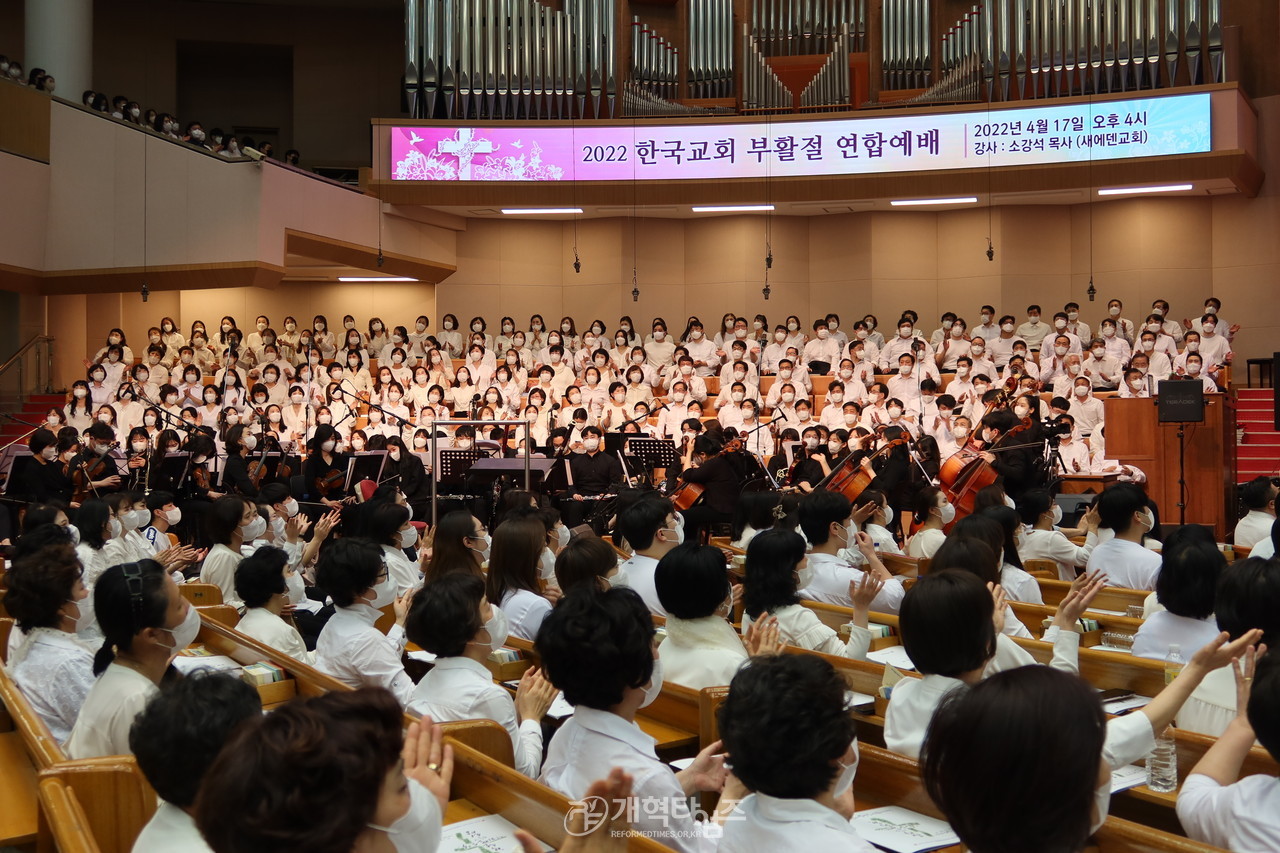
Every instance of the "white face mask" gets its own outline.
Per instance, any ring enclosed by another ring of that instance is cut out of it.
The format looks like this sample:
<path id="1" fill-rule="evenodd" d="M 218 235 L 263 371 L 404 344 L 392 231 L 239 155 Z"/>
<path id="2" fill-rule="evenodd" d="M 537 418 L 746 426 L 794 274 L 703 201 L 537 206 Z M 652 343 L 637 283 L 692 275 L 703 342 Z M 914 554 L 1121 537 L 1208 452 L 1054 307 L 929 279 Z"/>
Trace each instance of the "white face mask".
<path id="1" fill-rule="evenodd" d="M 806 564 L 804 568 L 796 570 L 797 584 L 797 590 L 802 590 L 807 588 L 813 581 L 815 571 Z"/>
<path id="2" fill-rule="evenodd" d="M 1011 323 L 1004 323 L 1001 327 L 1002 331 L 1006 333 L 1013 333 L 1015 326 Z"/>
<path id="3" fill-rule="evenodd" d="M 74 618 L 75 622 L 74 633 L 81 634 L 89 631 L 96 625 L 96 616 L 94 608 L 94 600 L 91 594 L 80 600 L 69 600 L 77 609 L 77 614 Z"/>
<path id="4" fill-rule="evenodd" d="M 583 440 L 584 449 L 589 452 L 594 452 L 599 449 L 599 439 L 596 437 L 590 437 Z"/>
<path id="5" fill-rule="evenodd" d="M 834 796 L 838 798 L 848 792 L 854 781 L 860 757 L 856 737 L 851 746 L 854 752 L 854 760 L 849 766 L 840 761 L 841 771 L 837 778 L 832 792 Z"/>
<path id="6" fill-rule="evenodd" d="M 418 540 L 418 532 L 416 527 L 410 525 L 409 527 L 399 532 L 399 541 L 401 549 L 406 549 L 413 548 L 416 544 Z"/>
<path id="7" fill-rule="evenodd" d="M 440 836 L 437 806 L 432 805 L 433 794 L 415 780 L 408 779 L 410 803 L 408 810 L 388 828 L 372 823 L 365 824 L 368 828 L 386 833 L 390 838 L 397 853 L 434 853 Z"/>
<path id="8" fill-rule="evenodd" d="M 1109 811 L 1109 805 L 1111 797 L 1110 777 L 1101 787 L 1095 789 L 1094 796 L 1094 809 L 1097 815 L 1091 823 L 1090 836 L 1100 829 L 1106 821 Z"/>
<path id="9" fill-rule="evenodd" d="M 266 531 L 267 527 L 267 522 L 260 515 L 256 515 L 248 524 L 243 526 L 241 530 L 243 541 L 247 543 L 255 540 L 262 536 Z"/>
<path id="10" fill-rule="evenodd" d="M 644 688 L 644 698 L 640 706 L 641 708 L 646 707 L 656 700 L 661 692 L 663 681 L 663 673 L 662 662 L 660 658 L 655 658 L 650 682 Z"/>
<path id="11" fill-rule="evenodd" d="M 492 615 L 484 624 L 484 629 L 489 635 L 488 647 L 492 653 L 503 647 L 509 635 L 509 626 L 508 619 L 504 611 L 499 606 L 491 605 Z"/>
<path id="12" fill-rule="evenodd" d="M 958 440 L 962 441 L 969 435 L 969 429 L 965 426 L 961 425 L 955 427 L 952 432 L 954 437 Z"/>
<path id="13" fill-rule="evenodd" d="M 940 521 L 945 525 L 950 523 L 955 519 L 956 513 L 956 507 L 948 501 L 942 504 L 940 508 Z"/>
<path id="14" fill-rule="evenodd" d="M 375 609 L 380 609 L 392 603 L 395 599 L 397 590 L 394 581 L 389 577 L 372 587 L 374 594 L 374 598 L 368 604 Z"/>
<path id="15" fill-rule="evenodd" d="M 481 549 L 476 549 L 470 546 L 472 550 L 480 554 L 482 560 L 486 562 L 489 558 L 489 554 L 491 545 L 491 537 L 487 532 L 483 537 L 484 547 Z M 478 537 L 469 537 L 471 541 L 475 541 Z"/>
<path id="16" fill-rule="evenodd" d="M 186 648 L 197 638 L 201 624 L 200 614 L 194 606 L 189 606 L 182 622 L 177 626 L 171 629 L 164 629 L 170 634 L 174 641 L 174 645 L 169 647 L 171 653 L 174 654 Z"/>
<path id="17" fill-rule="evenodd" d="M 885 505 L 882 510 L 884 517 L 884 526 L 887 527 L 891 525 L 895 517 L 893 507 Z"/>
<path id="18" fill-rule="evenodd" d="M 108 539 L 115 539 L 121 536 L 123 530 L 123 526 L 120 520 L 115 518 L 109 519 L 108 528 Z"/>
<path id="19" fill-rule="evenodd" d="M 135 509 L 125 513 L 123 519 L 123 525 L 125 529 L 130 531 L 135 530 L 144 525 L 150 520 L 150 512 L 145 509 Z"/>

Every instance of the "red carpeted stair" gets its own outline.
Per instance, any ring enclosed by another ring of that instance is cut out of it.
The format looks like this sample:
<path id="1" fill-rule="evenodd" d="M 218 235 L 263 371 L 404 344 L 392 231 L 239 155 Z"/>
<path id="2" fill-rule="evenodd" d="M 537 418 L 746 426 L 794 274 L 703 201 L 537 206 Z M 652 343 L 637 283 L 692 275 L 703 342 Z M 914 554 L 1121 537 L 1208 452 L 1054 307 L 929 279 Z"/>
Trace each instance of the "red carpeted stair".
<path id="1" fill-rule="evenodd" d="M 9 411 L 16 417 L 31 424 L 42 424 L 45 419 L 45 413 L 54 406 L 61 407 L 67 402 L 64 394 L 38 394 L 25 397 L 18 408 L 5 407 L 5 411 Z M 26 433 L 32 427 L 4 418 L 0 418 L 0 446 L 8 444 Z"/>
<path id="2" fill-rule="evenodd" d="M 1280 433 L 1274 430 L 1274 388 L 1243 388 L 1238 390 L 1237 424 L 1245 429 L 1243 442 L 1237 444 L 1237 477 L 1239 482 L 1245 482 L 1261 475 L 1274 476 L 1280 466 Z"/>

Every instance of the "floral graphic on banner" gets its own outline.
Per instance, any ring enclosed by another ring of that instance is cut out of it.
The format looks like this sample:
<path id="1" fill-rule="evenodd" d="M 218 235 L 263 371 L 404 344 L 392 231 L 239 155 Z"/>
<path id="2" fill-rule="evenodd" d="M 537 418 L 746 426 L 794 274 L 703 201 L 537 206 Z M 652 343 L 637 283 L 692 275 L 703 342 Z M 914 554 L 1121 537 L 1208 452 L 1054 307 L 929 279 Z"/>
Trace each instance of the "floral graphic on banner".
<path id="1" fill-rule="evenodd" d="M 403 155 L 394 162 L 392 173 L 395 180 L 472 180 L 495 181 L 558 181 L 564 178 L 564 167 L 544 162 L 542 146 L 535 140 L 527 152 L 523 151 L 525 142 L 518 138 L 505 143 L 512 153 L 505 155 L 499 153 L 505 144 L 493 140 L 491 135 L 481 136 L 485 129 L 459 128 L 452 137 L 439 140 L 434 147 L 424 151 L 429 144 L 412 129 L 396 129 L 401 133 L 408 132 L 409 138 L 396 147 Z"/>

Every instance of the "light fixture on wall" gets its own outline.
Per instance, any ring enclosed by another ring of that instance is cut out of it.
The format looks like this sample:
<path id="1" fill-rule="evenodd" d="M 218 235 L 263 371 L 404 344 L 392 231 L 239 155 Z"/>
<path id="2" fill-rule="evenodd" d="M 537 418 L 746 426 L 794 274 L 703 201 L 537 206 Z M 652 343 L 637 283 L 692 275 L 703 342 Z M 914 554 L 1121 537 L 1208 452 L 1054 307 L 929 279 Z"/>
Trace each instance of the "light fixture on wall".
<path id="1" fill-rule="evenodd" d="M 378 283 L 401 282 L 418 282 L 419 278 L 404 276 L 339 276 L 337 281 L 347 283 Z"/>
<path id="2" fill-rule="evenodd" d="M 141 290 L 141 298 L 143 303 L 147 303 L 149 300 L 149 290 L 147 282 L 146 283 L 145 278 L 142 283 Z"/>
<path id="3" fill-rule="evenodd" d="M 698 213 L 749 212 L 767 212 L 775 210 L 774 205 L 770 204 L 747 204 L 745 205 L 728 205 L 694 206 L 691 207 L 692 212 Z"/>
<path id="4" fill-rule="evenodd" d="M 1108 196 L 1153 193 L 1188 191 L 1195 187 L 1192 183 L 1141 187 L 1125 187 L 1103 188 L 1096 191 L 1098 196 Z"/>
<path id="5" fill-rule="evenodd" d="M 929 206 L 938 205 L 971 204 L 979 202 L 977 196 L 967 196 L 965 197 L 931 198 L 919 199 L 899 199 L 890 201 L 891 206 L 897 207 L 908 206 Z"/>

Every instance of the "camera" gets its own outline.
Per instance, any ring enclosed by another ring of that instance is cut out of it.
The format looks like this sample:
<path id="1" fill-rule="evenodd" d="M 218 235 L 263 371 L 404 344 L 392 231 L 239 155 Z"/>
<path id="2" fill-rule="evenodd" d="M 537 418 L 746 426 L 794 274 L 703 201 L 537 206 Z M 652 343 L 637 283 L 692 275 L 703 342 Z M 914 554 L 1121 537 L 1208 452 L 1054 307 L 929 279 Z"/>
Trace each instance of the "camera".
<path id="1" fill-rule="evenodd" d="M 1072 423 L 1054 418 L 1045 418 L 1042 422 L 1042 434 L 1048 440 L 1050 444 L 1056 446 L 1063 436 L 1069 436 L 1073 430 Z"/>

